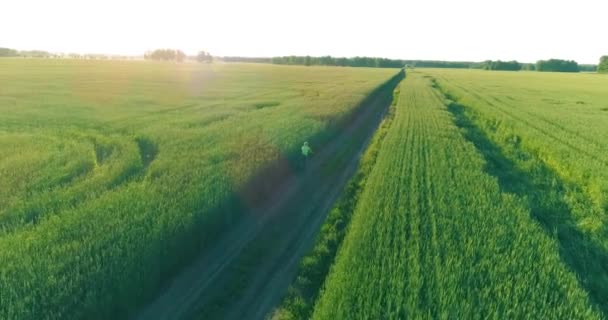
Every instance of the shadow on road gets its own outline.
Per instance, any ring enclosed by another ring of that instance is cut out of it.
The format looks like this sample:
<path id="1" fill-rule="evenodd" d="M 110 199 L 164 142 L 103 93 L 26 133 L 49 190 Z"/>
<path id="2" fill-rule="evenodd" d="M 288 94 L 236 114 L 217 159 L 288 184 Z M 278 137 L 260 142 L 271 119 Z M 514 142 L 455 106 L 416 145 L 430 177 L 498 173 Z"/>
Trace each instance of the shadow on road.
<path id="1" fill-rule="evenodd" d="M 292 170 L 294 159 L 281 159 L 261 172 L 232 199 L 242 203 L 234 209 L 244 210 L 237 215 L 238 221 L 231 230 L 220 235 L 210 248 L 202 248 L 198 258 L 170 282 L 160 296 L 141 310 L 137 319 L 263 319 L 280 300 L 293 280 L 301 257 L 312 247 L 316 234 L 343 188 L 356 169 L 360 157 L 391 103 L 393 90 L 405 75 L 402 71 L 366 98 L 353 114 L 337 124 L 337 130 L 326 145 L 321 146 L 314 143 L 328 137 L 314 137 L 308 141 L 319 149 L 303 171 Z M 232 201 L 227 208 L 234 206 Z"/>

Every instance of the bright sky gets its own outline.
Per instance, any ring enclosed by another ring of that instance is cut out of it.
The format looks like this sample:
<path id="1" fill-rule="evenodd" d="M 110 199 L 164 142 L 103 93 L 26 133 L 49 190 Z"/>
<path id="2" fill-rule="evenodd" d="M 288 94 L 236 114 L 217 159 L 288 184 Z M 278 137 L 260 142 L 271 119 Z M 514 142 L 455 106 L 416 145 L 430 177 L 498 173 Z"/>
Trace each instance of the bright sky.
<path id="1" fill-rule="evenodd" d="M 141 54 L 146 50 L 164 47 L 180 49 L 191 55 L 202 49 L 215 55 L 268 56 L 290 55 L 375 56 L 394 58 L 480 61 L 488 59 L 517 60 L 527 62 L 551 58 L 575 59 L 580 63 L 598 63 L 600 55 L 608 55 L 608 0 L 460 0 L 366 0 L 333 1 L 329 0 L 219 0 L 215 1 L 175 0 L 168 1 L 104 0 L 6 0 L 0 6 L 0 46 L 23 50 L 38 49 L 55 52 Z"/>

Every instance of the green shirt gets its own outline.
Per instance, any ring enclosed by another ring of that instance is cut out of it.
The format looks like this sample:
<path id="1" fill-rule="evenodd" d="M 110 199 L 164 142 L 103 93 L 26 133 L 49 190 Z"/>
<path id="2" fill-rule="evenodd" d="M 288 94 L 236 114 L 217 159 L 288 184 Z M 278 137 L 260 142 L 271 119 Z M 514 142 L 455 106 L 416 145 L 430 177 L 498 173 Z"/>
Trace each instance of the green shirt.
<path id="1" fill-rule="evenodd" d="M 307 157 L 312 154 L 312 150 L 308 145 L 304 145 L 303 147 L 302 145 L 301 151 L 302 149 L 302 154 L 306 157 Z"/>

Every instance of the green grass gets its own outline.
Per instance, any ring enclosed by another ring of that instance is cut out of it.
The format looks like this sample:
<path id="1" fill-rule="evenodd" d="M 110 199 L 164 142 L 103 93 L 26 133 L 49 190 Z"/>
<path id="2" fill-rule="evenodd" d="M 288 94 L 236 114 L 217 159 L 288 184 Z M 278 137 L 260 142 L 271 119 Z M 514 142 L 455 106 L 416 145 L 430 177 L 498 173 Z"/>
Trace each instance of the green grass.
<path id="1" fill-rule="evenodd" d="M 296 160 L 302 141 L 310 140 L 315 151 L 331 139 L 370 93 L 394 76 L 398 70 L 279 66 L 248 64 L 186 64 L 135 62 L 15 59 L 0 59 L 0 291 L 0 319 L 126 318 L 155 294 L 171 275 L 239 218 L 239 212 L 256 198 L 241 192 L 260 172 L 279 159 Z M 276 318 L 357 319 L 451 318 L 456 319 L 599 319 L 608 316 L 608 140 L 608 79 L 607 75 L 424 69 L 411 73 L 402 85 L 388 124 L 381 126 L 357 171 L 321 230 L 314 249 L 304 259 Z M 330 162 L 321 170 L 334 170 Z"/>
<path id="2" fill-rule="evenodd" d="M 507 72 L 460 71 L 450 70 L 428 70 L 427 73 L 435 78 L 444 91 L 462 104 L 478 112 L 487 120 L 496 122 L 496 126 L 505 131 L 511 131 L 513 136 L 521 139 L 524 147 L 534 153 L 564 178 L 580 185 L 595 203 L 595 211 L 593 215 L 588 215 L 582 223 L 588 229 L 602 229 L 606 219 L 605 214 L 608 207 L 608 142 L 605 138 L 608 134 L 608 77 L 600 74 L 586 74 Z"/>
<path id="3" fill-rule="evenodd" d="M 454 104 L 446 107 L 447 102 L 439 91 L 433 88 L 431 80 L 413 72 L 401 86 L 401 93 L 395 116 L 359 200 L 346 236 L 313 313 L 314 319 L 600 319 L 601 315 L 584 287 L 560 256 L 560 241 L 545 231 L 544 225 L 536 220 L 523 194 L 506 192 L 507 178 L 488 169 L 488 160 L 497 159 L 508 169 L 520 173 L 485 133 Z M 538 187 L 531 177 L 523 187 Z M 525 178 L 524 172 L 515 178 Z"/>
<path id="4" fill-rule="evenodd" d="M 488 163 L 487 169 L 498 177 L 503 190 L 517 195 L 526 201 L 533 217 L 559 242 L 559 252 L 562 259 L 572 271 L 576 273 L 579 281 L 606 316 L 608 312 L 608 234 L 606 201 L 608 186 L 607 176 L 608 162 L 608 144 L 602 137 L 608 134 L 608 114 L 601 109 L 608 104 L 608 92 L 604 89 L 608 83 L 608 77 L 597 75 L 570 75 L 562 74 L 540 75 L 525 73 L 499 73 L 493 74 L 435 71 L 429 71 L 437 80 L 436 85 L 448 96 L 460 103 L 452 108 L 468 127 L 477 127 L 469 135 L 484 153 Z"/>
<path id="5" fill-rule="evenodd" d="M 85 318 L 92 319 L 127 317 L 141 303 L 152 296 L 165 279 L 234 220 L 243 203 L 236 192 L 262 168 L 282 157 L 294 158 L 303 140 L 309 140 L 318 148 L 330 138 L 367 95 L 396 74 L 397 70 L 222 64 L 202 65 L 140 62 L 80 61 L 1 59 L 0 67 L 0 198 L 0 318 L 23 319 Z"/>

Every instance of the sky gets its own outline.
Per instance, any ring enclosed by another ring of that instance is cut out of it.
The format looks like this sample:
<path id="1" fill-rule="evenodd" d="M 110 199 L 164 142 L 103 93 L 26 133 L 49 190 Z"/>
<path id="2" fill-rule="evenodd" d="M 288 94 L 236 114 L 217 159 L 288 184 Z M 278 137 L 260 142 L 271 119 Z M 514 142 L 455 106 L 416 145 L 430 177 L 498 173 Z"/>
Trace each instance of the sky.
<path id="1" fill-rule="evenodd" d="M 147 50 L 159 48 L 176 48 L 192 55 L 202 49 L 216 56 L 271 56 L 294 55 L 370 56 L 405 59 L 446 60 L 458 61 L 511 60 L 526 62 L 552 58 L 571 59 L 581 63 L 598 63 L 600 56 L 608 54 L 608 0 L 549 1 L 529 0 L 410 0 L 392 1 L 386 0 L 350 1 L 314 0 L 220 0 L 216 1 L 174 0 L 169 1 L 101 0 L 20 0 L 3 2 L 0 6 L 0 46 L 24 50 L 38 49 L 54 52 L 94 53 L 141 55 Z"/>

